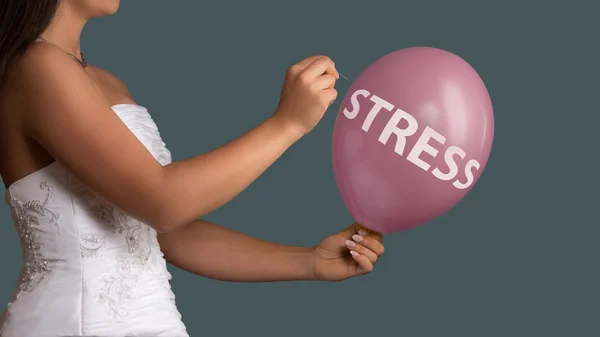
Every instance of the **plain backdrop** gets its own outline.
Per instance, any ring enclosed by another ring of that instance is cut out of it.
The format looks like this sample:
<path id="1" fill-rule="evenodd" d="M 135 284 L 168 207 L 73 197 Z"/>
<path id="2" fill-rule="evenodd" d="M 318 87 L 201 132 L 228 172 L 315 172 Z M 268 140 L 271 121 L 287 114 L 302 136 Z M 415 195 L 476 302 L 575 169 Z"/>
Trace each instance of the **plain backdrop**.
<path id="1" fill-rule="evenodd" d="M 465 200 L 440 218 L 416 229 L 386 237 L 386 253 L 371 275 L 339 283 L 300 282 L 249 284 L 221 282 L 205 279 L 171 267 L 177 302 L 191 336 L 297 337 L 484 336 L 600 336 L 600 293 L 598 197 L 598 141 L 599 11 L 598 1 L 576 1 L 187 1 L 127 0 L 116 16 L 92 20 L 83 33 L 83 50 L 89 62 L 113 72 L 127 84 L 135 100 L 149 109 L 176 161 L 207 151 L 234 139 L 267 118 L 276 108 L 285 70 L 300 59 L 315 54 L 331 55 L 341 73 L 352 79 L 375 60 L 389 52 L 411 46 L 433 46 L 461 55 L 478 71 L 489 89 L 495 110 L 496 134 L 490 161 L 480 181 Z M 261 238 L 294 245 L 312 245 L 353 222 L 337 191 L 331 164 L 331 134 L 340 98 L 313 132 L 290 149 L 279 161 L 238 197 L 206 219 Z M 6 205 L 0 206 L 0 302 L 8 303 L 21 267 L 19 241 Z M 350 84 L 341 79 L 337 86 L 342 98 Z"/>

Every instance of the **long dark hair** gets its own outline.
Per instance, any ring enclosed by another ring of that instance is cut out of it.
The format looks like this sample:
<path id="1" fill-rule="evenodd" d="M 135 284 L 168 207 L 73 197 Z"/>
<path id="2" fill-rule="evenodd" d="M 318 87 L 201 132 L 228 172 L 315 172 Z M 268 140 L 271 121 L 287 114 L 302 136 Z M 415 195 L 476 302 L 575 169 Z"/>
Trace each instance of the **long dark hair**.
<path id="1" fill-rule="evenodd" d="M 10 65 L 24 53 L 28 46 L 48 28 L 57 11 L 60 0 L 0 0 L 0 85 L 6 75 Z"/>

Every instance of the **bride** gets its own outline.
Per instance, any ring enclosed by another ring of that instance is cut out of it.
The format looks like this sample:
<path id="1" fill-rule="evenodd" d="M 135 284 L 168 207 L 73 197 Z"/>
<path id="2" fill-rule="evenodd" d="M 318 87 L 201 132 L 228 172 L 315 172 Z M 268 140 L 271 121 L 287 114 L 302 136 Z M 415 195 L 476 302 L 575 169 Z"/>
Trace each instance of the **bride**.
<path id="1" fill-rule="evenodd" d="M 111 73 L 87 63 L 80 49 L 80 34 L 88 19 L 114 14 L 119 8 L 119 0 L 3 0 L 0 4 L 0 174 L 6 187 L 6 200 L 10 207 L 23 250 L 23 269 L 13 296 L 2 317 L 0 337 L 117 336 L 188 336 L 170 286 L 166 262 L 198 275 L 219 280 L 250 282 L 301 280 L 339 281 L 368 273 L 383 251 L 382 236 L 355 224 L 322 240 L 317 246 L 295 247 L 263 241 L 212 223 L 198 219 L 224 205 L 247 187 L 289 148 L 315 126 L 336 97 L 335 83 L 339 76 L 331 59 L 324 56 L 309 57 L 291 66 L 286 75 L 278 107 L 271 117 L 242 136 L 215 150 L 174 163 L 147 109 L 134 101 L 123 83 Z"/>

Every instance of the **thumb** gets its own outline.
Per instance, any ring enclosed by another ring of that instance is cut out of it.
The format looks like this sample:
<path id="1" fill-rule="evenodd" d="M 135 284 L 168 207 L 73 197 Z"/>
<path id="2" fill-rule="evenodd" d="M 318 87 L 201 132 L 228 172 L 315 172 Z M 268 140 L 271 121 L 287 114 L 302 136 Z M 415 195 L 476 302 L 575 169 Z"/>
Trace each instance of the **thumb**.
<path id="1" fill-rule="evenodd" d="M 341 232 L 339 233 L 344 236 L 348 238 L 354 236 L 352 235 L 358 234 L 364 236 L 370 236 L 381 242 L 383 242 L 383 235 L 380 233 L 369 229 L 356 222 Z"/>
<path id="2" fill-rule="evenodd" d="M 352 235 L 359 234 L 359 231 L 363 230 L 367 230 L 363 226 L 356 222 L 355 222 L 347 228 L 340 232 L 339 234 L 341 234 L 348 237 L 351 237 Z"/>

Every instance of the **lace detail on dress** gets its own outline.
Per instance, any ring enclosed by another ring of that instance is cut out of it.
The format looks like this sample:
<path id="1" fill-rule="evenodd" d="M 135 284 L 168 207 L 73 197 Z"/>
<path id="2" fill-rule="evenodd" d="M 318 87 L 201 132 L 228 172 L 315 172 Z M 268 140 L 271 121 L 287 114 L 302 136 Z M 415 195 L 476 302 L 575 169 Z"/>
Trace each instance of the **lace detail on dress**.
<path id="1" fill-rule="evenodd" d="M 114 318 L 121 318 L 129 315 L 129 308 L 133 301 L 137 299 L 135 292 L 139 287 L 140 275 L 150 269 L 148 262 L 150 260 L 139 255 L 133 255 L 129 256 L 123 255 L 117 258 L 117 268 L 116 273 L 106 277 L 104 280 L 104 285 L 99 294 L 99 303 L 108 305 L 110 311 Z"/>
<path id="2" fill-rule="evenodd" d="M 164 256 L 159 247 L 156 230 L 130 216 L 93 191 L 57 160 L 56 161 L 6 188 L 6 201 L 14 215 L 15 228 L 20 236 L 24 253 L 22 272 L 5 314 L 0 317 L 0 336 L 15 337 L 100 336 L 166 336 L 189 337 L 175 303 L 175 296 L 169 283 L 171 277 Z M 161 165 L 171 163 L 171 156 L 160 136 L 157 128 L 146 109 L 133 104 L 112 106 L 116 114 Z"/>
<path id="3" fill-rule="evenodd" d="M 104 285 L 98 297 L 100 304 L 108 305 L 111 314 L 116 318 L 127 316 L 129 312 L 128 307 L 136 298 L 135 291 L 138 287 L 139 277 L 146 272 L 152 272 L 157 275 L 166 273 L 165 266 L 160 265 L 162 254 L 156 236 L 156 231 L 149 226 L 129 216 L 112 205 L 104 204 L 99 207 L 98 217 L 106 223 L 109 227 L 103 235 L 97 235 L 81 234 L 80 239 L 80 245 L 83 259 L 99 258 L 106 247 L 107 237 L 111 235 L 118 235 L 124 240 L 128 247 L 127 254 L 122 254 L 116 257 L 116 266 L 115 271 L 104 279 Z"/>
<path id="4" fill-rule="evenodd" d="M 23 294 L 33 290 L 51 270 L 48 261 L 38 257 L 38 251 L 42 248 L 36 241 L 36 229 L 40 224 L 40 218 L 49 217 L 49 223 L 54 224 L 57 228 L 58 233 L 60 233 L 59 221 L 60 215 L 52 212 L 46 207 L 54 192 L 54 188 L 50 182 L 42 182 L 39 187 L 46 190 L 45 201 L 34 200 L 24 203 L 20 200 L 11 196 L 10 202 L 13 218 L 20 236 L 24 262 L 23 269 L 18 286 L 17 299 Z"/>
<path id="5" fill-rule="evenodd" d="M 102 249 L 105 245 L 106 238 L 111 234 L 115 234 L 123 237 L 128 246 L 128 250 L 129 254 L 139 254 L 149 259 L 152 248 L 149 242 L 152 235 L 153 229 L 147 225 L 129 216 L 122 211 L 111 205 L 106 204 L 100 206 L 97 216 L 106 223 L 109 227 L 103 235 L 85 234 L 80 234 L 80 243 L 81 253 L 83 258 L 92 258 L 99 257 Z"/>
<path id="6" fill-rule="evenodd" d="M 82 258 L 102 261 L 110 266 L 111 270 L 110 274 L 104 277 L 102 287 L 97 295 L 99 304 L 106 305 L 113 316 L 118 319 L 128 316 L 130 312 L 129 308 L 134 307 L 138 299 L 137 290 L 141 287 L 139 283 L 146 273 L 152 273 L 155 278 L 170 279 L 163 256 L 158 243 L 156 231 L 149 226 L 131 217 L 121 210 L 100 198 L 81 182 L 74 178 L 71 186 L 73 191 L 78 197 L 85 201 L 89 208 L 106 226 L 100 233 L 80 233 L 79 238 Z M 154 122 L 145 109 L 138 106 L 123 105 L 114 111 L 161 165 L 166 165 L 171 162 L 171 153 L 166 147 Z M 122 252 L 115 256 L 115 245 L 127 244 Z"/>

